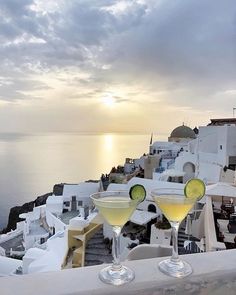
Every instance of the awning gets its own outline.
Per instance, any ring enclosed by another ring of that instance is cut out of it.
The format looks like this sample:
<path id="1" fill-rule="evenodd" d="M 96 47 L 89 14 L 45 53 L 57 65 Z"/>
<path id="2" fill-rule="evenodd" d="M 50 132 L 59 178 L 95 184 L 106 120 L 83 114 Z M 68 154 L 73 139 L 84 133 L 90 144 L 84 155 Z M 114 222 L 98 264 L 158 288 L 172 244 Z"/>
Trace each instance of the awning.
<path id="1" fill-rule="evenodd" d="M 153 219 L 157 217 L 158 217 L 159 214 L 151 212 L 149 212 L 141 210 L 135 210 L 133 214 L 130 219 L 130 221 L 136 224 L 140 225 L 144 225 L 146 224 Z"/>
<path id="2" fill-rule="evenodd" d="M 218 202 L 222 202 L 224 197 L 232 198 L 235 199 L 234 203 L 236 203 L 236 187 L 233 185 L 229 183 L 221 182 L 216 182 L 218 183 L 207 185 L 206 187 L 206 191 L 205 195 L 212 197 L 214 201 Z M 205 196 L 198 202 L 202 203 L 205 203 Z"/>
<path id="3" fill-rule="evenodd" d="M 215 196 L 222 196 L 236 198 L 236 187 L 229 183 L 218 182 L 218 183 L 210 185 L 209 184 L 206 188 L 206 195 Z"/>

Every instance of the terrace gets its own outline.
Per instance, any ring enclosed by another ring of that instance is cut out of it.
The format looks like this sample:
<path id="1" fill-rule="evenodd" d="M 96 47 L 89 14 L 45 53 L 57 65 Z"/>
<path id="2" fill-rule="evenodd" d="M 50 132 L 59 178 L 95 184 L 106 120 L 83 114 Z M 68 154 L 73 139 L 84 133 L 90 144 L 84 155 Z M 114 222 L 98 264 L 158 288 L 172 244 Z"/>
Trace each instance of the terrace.
<path id="1" fill-rule="evenodd" d="M 40 295 L 44 294 L 67 295 L 75 295 L 92 294 L 96 295 L 117 294 L 125 294 L 129 295 L 136 294 L 154 295 L 207 294 L 220 294 L 235 295 L 236 281 L 236 250 L 225 250 L 225 251 L 186 255 L 181 256 L 193 266 L 193 274 L 186 278 L 182 279 L 177 279 L 166 276 L 159 271 L 157 265 L 162 258 L 158 258 L 130 261 L 126 261 L 125 264 L 134 270 L 136 277 L 131 283 L 118 287 L 107 285 L 101 282 L 98 278 L 98 271 L 105 266 L 103 265 L 86 267 L 82 268 L 63 270 L 64 271 L 5 277 L 0 278 L 1 290 L 1 294 L 15 295 L 17 290 L 17 295 Z"/>
<path id="2" fill-rule="evenodd" d="M 178 279 L 166 276 L 159 271 L 157 263 L 164 258 L 156 258 L 127 261 L 124 264 L 135 270 L 135 278 L 131 283 L 118 287 L 107 285 L 101 282 L 98 277 L 98 272 L 104 265 L 89 266 L 75 269 L 66 269 L 59 271 L 26 275 L 20 275 L 4 277 L 0 278 L 1 290 L 1 294 L 15 295 L 17 289 L 17 295 L 40 295 L 44 294 L 67 295 L 75 295 L 92 294 L 96 295 L 117 294 L 125 294 L 129 295 L 136 294 L 158 295 L 207 294 L 220 294 L 235 295 L 236 281 L 236 249 L 217 251 L 225 248 L 224 243 L 218 242 L 216 237 L 211 198 L 207 196 L 204 212 L 204 234 L 206 237 L 206 249 L 208 252 L 194 254 L 182 255 L 181 257 L 192 265 L 193 272 L 190 276 L 183 279 Z"/>

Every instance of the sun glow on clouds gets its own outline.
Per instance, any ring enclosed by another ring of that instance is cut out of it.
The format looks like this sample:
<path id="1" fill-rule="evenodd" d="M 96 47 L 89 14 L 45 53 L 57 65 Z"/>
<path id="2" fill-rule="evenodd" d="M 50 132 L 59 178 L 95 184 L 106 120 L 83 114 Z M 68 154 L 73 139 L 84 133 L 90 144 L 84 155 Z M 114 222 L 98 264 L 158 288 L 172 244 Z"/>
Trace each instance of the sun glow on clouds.
<path id="1" fill-rule="evenodd" d="M 102 96 L 102 100 L 103 104 L 107 106 L 108 107 L 113 108 L 115 106 L 116 102 L 115 98 L 110 94 L 107 95 L 103 97 Z"/>
<path id="2" fill-rule="evenodd" d="M 115 15 L 118 14 L 126 13 L 125 12 L 128 8 L 132 4 L 126 1 L 122 1 L 118 2 L 112 5 L 105 8 L 103 9 L 108 11 Z"/>

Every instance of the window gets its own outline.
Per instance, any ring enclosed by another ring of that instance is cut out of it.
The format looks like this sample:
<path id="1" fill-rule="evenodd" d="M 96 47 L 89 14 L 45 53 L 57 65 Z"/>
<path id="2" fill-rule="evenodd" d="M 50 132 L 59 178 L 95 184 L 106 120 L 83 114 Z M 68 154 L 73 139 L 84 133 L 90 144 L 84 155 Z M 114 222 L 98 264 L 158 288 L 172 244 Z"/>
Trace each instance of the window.
<path id="1" fill-rule="evenodd" d="M 45 242 L 45 238 L 41 237 L 40 240 L 40 244 L 44 244 Z"/>
<path id="2" fill-rule="evenodd" d="M 78 201 L 78 206 L 82 207 L 83 205 L 83 201 Z"/>
<path id="3" fill-rule="evenodd" d="M 220 150 L 222 150 L 222 145 L 220 145 Z"/>
<path id="4" fill-rule="evenodd" d="M 68 207 L 70 206 L 70 202 L 69 201 L 65 201 L 64 204 L 67 208 Z"/>

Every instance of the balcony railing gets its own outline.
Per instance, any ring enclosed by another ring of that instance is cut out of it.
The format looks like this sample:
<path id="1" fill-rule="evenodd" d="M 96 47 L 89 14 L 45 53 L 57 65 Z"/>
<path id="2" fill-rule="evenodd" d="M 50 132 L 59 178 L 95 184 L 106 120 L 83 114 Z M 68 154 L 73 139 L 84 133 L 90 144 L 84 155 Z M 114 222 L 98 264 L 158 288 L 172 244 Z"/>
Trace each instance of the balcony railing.
<path id="1" fill-rule="evenodd" d="M 207 294 L 220 294 L 235 295 L 236 277 L 235 278 L 236 268 L 236 249 L 216 252 L 186 255 L 181 256 L 193 266 L 193 274 L 186 278 L 182 279 L 177 279 L 166 276 L 159 271 L 157 266 L 159 261 L 164 258 L 158 258 L 125 262 L 125 264 L 134 270 L 136 277 L 131 283 L 118 287 L 107 285 L 101 282 L 98 278 L 98 272 L 104 265 L 95 266 L 64 270 L 57 272 L 40 273 L 28 275 L 22 275 L 0 278 L 0 294 L 5 295 L 48 295 L 86 295 L 91 294 L 96 295 L 121 294 L 132 295 L 136 294 L 149 295 L 158 295 Z"/>

